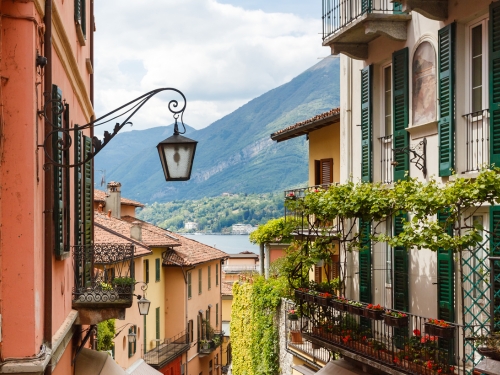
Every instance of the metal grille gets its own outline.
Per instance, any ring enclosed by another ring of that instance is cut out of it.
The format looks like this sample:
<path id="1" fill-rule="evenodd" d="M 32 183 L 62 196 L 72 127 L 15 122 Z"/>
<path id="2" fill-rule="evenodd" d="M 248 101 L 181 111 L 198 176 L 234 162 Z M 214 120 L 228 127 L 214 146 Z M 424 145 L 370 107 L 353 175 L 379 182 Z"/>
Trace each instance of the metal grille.
<path id="1" fill-rule="evenodd" d="M 466 152 L 466 170 L 463 172 L 478 171 L 489 166 L 489 152 L 490 144 L 489 135 L 490 131 L 489 120 L 489 110 L 485 109 L 480 111 L 468 114 L 464 116 L 466 120 L 466 142 L 465 146 Z"/>
<path id="2" fill-rule="evenodd" d="M 393 162 L 392 135 L 387 135 L 389 136 L 379 137 L 380 145 L 380 156 L 381 174 L 380 181 L 383 183 L 393 183 Z"/>
<path id="3" fill-rule="evenodd" d="M 73 264 L 75 281 L 73 291 L 73 301 L 79 303 L 102 303 L 113 302 L 117 303 L 122 302 L 131 304 L 135 284 L 133 263 L 134 245 L 108 244 L 99 244 L 101 245 L 77 246 L 73 247 Z"/>

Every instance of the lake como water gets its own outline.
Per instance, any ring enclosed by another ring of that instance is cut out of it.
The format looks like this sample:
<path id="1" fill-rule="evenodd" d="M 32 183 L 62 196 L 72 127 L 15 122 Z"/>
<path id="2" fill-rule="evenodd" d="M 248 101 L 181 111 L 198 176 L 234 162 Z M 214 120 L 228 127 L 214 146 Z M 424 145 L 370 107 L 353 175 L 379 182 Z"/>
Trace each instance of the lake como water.
<path id="1" fill-rule="evenodd" d="M 237 254 L 244 251 L 250 251 L 259 254 L 259 246 L 255 244 L 250 243 L 248 235 L 224 235 L 216 234 L 212 235 L 204 234 L 183 234 L 181 235 L 202 243 L 216 248 L 229 254 Z"/>

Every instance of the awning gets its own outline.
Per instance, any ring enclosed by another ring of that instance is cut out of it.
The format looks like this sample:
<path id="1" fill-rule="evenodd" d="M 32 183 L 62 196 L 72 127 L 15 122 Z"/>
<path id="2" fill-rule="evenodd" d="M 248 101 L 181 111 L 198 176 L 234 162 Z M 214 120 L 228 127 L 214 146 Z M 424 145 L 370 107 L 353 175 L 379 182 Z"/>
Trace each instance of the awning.
<path id="1" fill-rule="evenodd" d="M 78 354 L 75 365 L 75 375 L 127 375 L 123 369 L 115 362 L 107 352 L 101 352 L 83 348 L 81 352 Z"/>
<path id="2" fill-rule="evenodd" d="M 162 375 L 162 373 L 158 371 L 146 363 L 143 359 L 139 359 L 126 370 L 126 374 L 133 375 Z"/>
<path id="3" fill-rule="evenodd" d="M 318 371 L 315 375 L 367 375 L 362 370 L 342 359 L 340 360 L 332 361 L 327 363 L 322 369 Z"/>

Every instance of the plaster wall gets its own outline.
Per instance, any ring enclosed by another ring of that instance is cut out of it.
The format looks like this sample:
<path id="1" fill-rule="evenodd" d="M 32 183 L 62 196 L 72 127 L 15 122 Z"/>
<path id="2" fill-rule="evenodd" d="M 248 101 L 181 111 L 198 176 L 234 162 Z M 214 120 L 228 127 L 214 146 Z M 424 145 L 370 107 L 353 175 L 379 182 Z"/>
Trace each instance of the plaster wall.
<path id="1" fill-rule="evenodd" d="M 249 265 L 255 265 L 258 261 L 258 259 L 256 258 L 228 258 L 225 262 L 226 265 L 230 266 Z"/>
<path id="2" fill-rule="evenodd" d="M 166 293 L 165 294 L 165 319 L 167 323 L 165 327 L 165 337 L 169 338 L 179 334 L 187 329 L 187 323 L 186 319 L 187 315 L 186 305 L 187 297 L 187 288 L 183 272 L 180 267 L 163 267 L 164 280 Z"/>
<path id="3" fill-rule="evenodd" d="M 340 178 L 340 124 L 338 123 L 314 131 L 309 133 L 309 186 L 315 186 L 315 165 L 314 161 L 317 160 L 331 158 L 333 159 L 333 182 L 338 182 Z"/>

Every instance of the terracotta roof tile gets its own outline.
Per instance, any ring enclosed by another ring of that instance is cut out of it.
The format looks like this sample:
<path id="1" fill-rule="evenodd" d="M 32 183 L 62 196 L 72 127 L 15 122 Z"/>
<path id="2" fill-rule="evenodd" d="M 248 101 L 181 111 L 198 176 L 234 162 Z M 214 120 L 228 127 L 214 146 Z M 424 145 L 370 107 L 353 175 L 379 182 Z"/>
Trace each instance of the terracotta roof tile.
<path id="1" fill-rule="evenodd" d="M 271 138 L 279 142 L 285 140 L 306 134 L 307 134 L 311 131 L 330 125 L 334 123 L 340 122 L 340 108 L 334 108 L 329 111 L 322 113 L 304 121 L 299 122 L 277 131 L 271 134 Z"/>
<path id="2" fill-rule="evenodd" d="M 142 221 L 141 220 L 143 231 L 149 230 L 155 233 L 170 236 L 176 239 L 180 242 L 180 246 L 173 249 L 178 257 L 182 258 L 184 265 L 194 265 L 214 260 L 227 258 L 228 254 L 215 248 L 187 238 L 158 227 L 146 222 Z M 125 216 L 121 219 L 128 222 L 141 221 L 136 218 L 129 216 Z M 166 259 L 166 265 L 173 265 L 172 259 Z"/>
<path id="3" fill-rule="evenodd" d="M 105 202 L 106 194 L 106 192 L 99 190 L 95 189 L 94 192 L 94 201 L 97 202 Z M 144 207 L 145 205 L 139 202 L 129 199 L 121 197 L 121 204 L 134 206 L 139 207 Z"/>
<path id="4" fill-rule="evenodd" d="M 221 285 L 221 294 L 224 295 L 233 295 L 232 288 L 233 284 L 231 283 L 226 282 L 222 282 Z"/>

